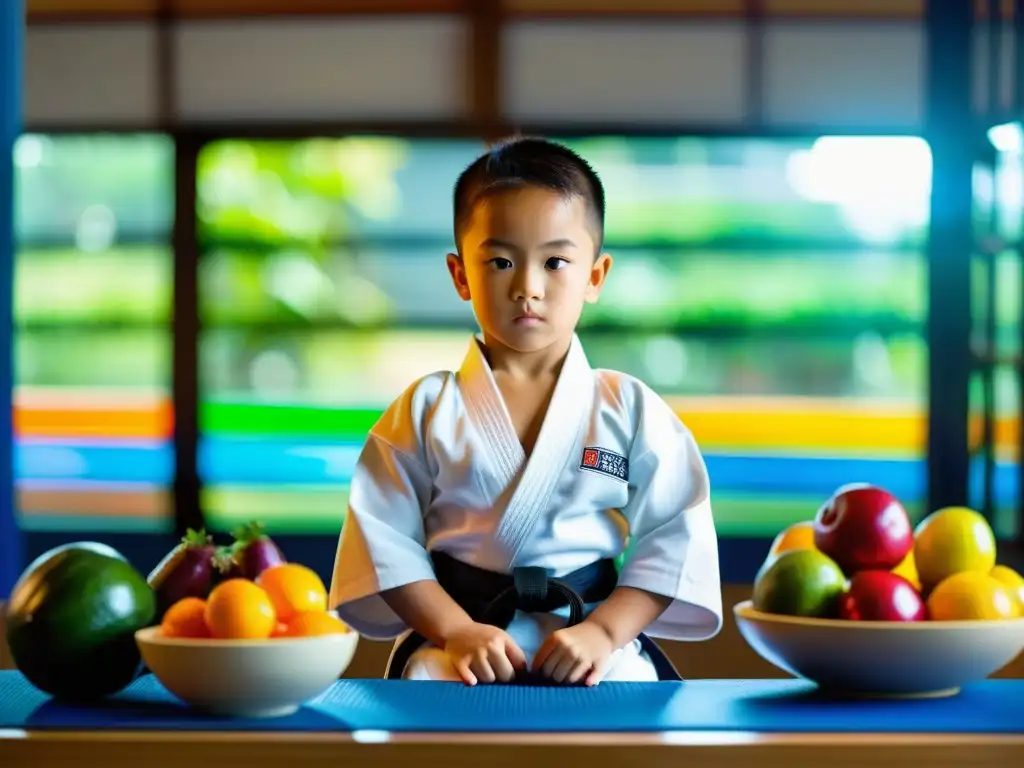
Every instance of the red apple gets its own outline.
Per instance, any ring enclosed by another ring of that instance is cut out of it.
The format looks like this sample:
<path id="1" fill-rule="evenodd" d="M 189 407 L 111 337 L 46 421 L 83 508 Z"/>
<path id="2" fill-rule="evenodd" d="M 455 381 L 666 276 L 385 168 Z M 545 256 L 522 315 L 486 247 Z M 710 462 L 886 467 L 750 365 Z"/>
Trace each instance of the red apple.
<path id="1" fill-rule="evenodd" d="M 891 572 L 882 570 L 869 570 L 860 572 L 854 575 L 846 592 L 840 599 L 839 614 L 841 619 L 860 621 L 924 621 L 927 615 L 926 605 L 918 592 L 908 580 Z"/>
<path id="2" fill-rule="evenodd" d="M 865 570 L 891 570 L 900 564 L 913 547 L 914 537 L 910 519 L 900 502 L 891 494 L 881 488 L 867 484 L 851 484 L 839 488 L 819 509 L 814 520 L 814 541 L 817 548 L 836 562 L 848 577 Z"/>

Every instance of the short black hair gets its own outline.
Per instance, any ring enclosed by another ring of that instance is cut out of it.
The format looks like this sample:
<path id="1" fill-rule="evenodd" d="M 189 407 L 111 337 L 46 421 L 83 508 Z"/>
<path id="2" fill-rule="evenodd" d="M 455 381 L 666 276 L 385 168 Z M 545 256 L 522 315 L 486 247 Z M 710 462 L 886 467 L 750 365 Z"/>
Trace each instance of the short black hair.
<path id="1" fill-rule="evenodd" d="M 595 243 L 599 253 L 603 245 L 605 210 L 605 197 L 602 183 L 593 168 L 578 154 L 562 144 L 540 137 L 514 137 L 500 141 L 492 146 L 461 173 L 454 187 L 454 233 L 457 249 L 461 250 L 460 246 L 462 234 L 472 215 L 476 204 L 490 194 L 498 191 L 532 186 L 546 188 L 570 197 L 581 197 L 586 204 L 594 226 Z"/>

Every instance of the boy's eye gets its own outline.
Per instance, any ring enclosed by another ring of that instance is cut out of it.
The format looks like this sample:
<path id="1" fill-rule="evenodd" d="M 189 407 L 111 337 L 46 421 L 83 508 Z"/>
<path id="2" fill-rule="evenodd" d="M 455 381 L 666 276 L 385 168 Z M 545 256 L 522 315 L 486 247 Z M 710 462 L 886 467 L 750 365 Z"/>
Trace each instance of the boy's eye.
<path id="1" fill-rule="evenodd" d="M 551 257 L 546 262 L 546 268 L 553 271 L 561 269 L 568 261 L 561 257 Z"/>
<path id="2" fill-rule="evenodd" d="M 501 257 L 497 257 L 490 260 L 489 263 L 493 265 L 495 269 L 502 270 L 508 269 L 512 267 L 512 262 L 505 258 Z"/>

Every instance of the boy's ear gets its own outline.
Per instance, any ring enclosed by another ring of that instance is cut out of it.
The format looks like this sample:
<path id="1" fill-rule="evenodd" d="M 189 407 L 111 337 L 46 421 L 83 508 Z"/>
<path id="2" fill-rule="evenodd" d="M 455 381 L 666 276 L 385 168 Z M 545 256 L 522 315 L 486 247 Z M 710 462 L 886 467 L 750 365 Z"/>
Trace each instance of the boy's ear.
<path id="1" fill-rule="evenodd" d="M 447 256 L 446 261 L 454 286 L 460 298 L 464 301 L 469 301 L 471 297 L 464 265 L 459 255 L 450 252 Z"/>
<path id="2" fill-rule="evenodd" d="M 602 253 L 595 261 L 591 268 L 589 279 L 585 295 L 585 301 L 588 303 L 596 303 L 599 297 L 613 261 L 611 255 L 607 253 Z"/>

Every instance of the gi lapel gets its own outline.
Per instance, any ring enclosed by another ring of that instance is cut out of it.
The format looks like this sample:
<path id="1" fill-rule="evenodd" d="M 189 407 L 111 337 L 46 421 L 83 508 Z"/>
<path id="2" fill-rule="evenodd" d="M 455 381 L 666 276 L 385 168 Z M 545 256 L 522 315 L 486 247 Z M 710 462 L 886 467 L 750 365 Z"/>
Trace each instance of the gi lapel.
<path id="1" fill-rule="evenodd" d="M 552 494 L 568 466 L 576 460 L 582 435 L 587 425 L 595 394 L 595 378 L 578 338 L 574 335 L 567 357 L 556 385 L 532 454 L 503 513 L 495 535 L 494 543 L 502 553 L 508 567 L 512 567 L 520 550 L 528 540 L 538 520 L 547 511 Z M 520 458 L 524 455 L 503 405 L 505 428 L 511 431 L 513 443 L 519 447 Z M 492 376 L 490 380 L 494 395 L 500 402 L 501 398 Z"/>
<path id="2" fill-rule="evenodd" d="M 483 433 L 486 444 L 488 457 L 492 459 L 499 484 L 499 494 L 509 486 L 518 474 L 525 460 L 525 453 L 519 441 L 504 402 L 478 340 L 475 336 L 458 375 L 459 387 L 463 394 L 473 422 L 478 425 Z"/>

